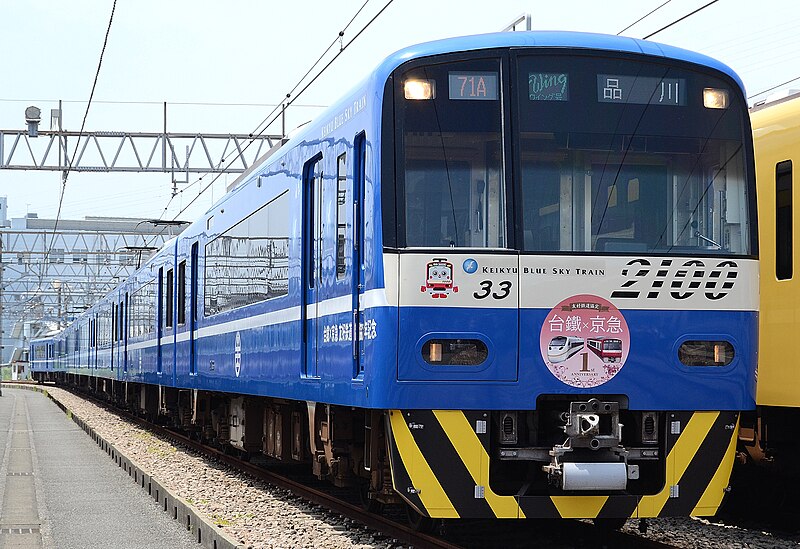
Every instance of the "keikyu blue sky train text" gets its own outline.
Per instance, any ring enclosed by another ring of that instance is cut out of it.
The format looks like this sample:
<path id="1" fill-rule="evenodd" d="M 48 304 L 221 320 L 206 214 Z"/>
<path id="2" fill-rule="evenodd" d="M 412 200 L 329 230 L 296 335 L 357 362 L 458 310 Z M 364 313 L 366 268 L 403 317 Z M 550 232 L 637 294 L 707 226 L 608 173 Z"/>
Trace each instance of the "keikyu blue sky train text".
<path id="1" fill-rule="evenodd" d="M 59 335 L 30 345 L 34 377 L 90 388 L 214 443 L 283 460 L 305 461 L 316 475 L 340 485 L 360 485 L 366 502 L 407 505 L 414 519 L 585 517 L 598 519 L 715 514 L 729 482 L 740 411 L 754 409 L 758 306 L 758 269 L 752 136 L 742 82 L 729 68 L 710 58 L 668 46 L 627 38 L 564 32 L 520 32 L 455 38 L 410 47 L 389 57 L 345 98 L 242 176 L 234 189 Z"/>

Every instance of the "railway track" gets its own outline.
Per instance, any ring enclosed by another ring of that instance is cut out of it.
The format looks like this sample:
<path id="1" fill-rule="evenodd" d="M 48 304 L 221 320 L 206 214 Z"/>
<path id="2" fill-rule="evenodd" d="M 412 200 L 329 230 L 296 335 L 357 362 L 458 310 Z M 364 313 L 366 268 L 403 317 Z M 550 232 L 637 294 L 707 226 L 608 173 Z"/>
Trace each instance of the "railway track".
<path id="1" fill-rule="evenodd" d="M 370 512 L 337 496 L 331 489 L 319 489 L 299 481 L 292 477 L 265 468 L 201 443 L 184 434 L 149 421 L 139 416 L 89 394 L 71 392 L 93 403 L 161 437 L 201 455 L 213 461 L 227 466 L 244 473 L 252 478 L 286 490 L 307 501 L 349 518 L 396 540 L 421 549 L 461 549 L 460 545 L 454 544 L 439 536 L 425 534 L 400 523 L 394 518 Z"/>
<path id="2" fill-rule="evenodd" d="M 74 396 L 88 401 L 119 417 L 178 446 L 202 456 L 209 461 L 243 473 L 252 479 L 281 488 L 310 503 L 359 523 L 397 542 L 398 546 L 411 546 L 420 548 L 475 549 L 509 549 L 535 546 L 552 548 L 595 547 L 668 549 L 678 546 L 665 542 L 643 537 L 629 531 L 600 530 L 589 521 L 528 520 L 524 521 L 468 520 L 444 521 L 438 524 L 434 535 L 418 532 L 401 522 L 403 513 L 398 509 L 390 510 L 385 514 L 372 513 L 352 502 L 357 496 L 316 480 L 307 482 L 308 475 L 297 475 L 291 472 L 292 467 L 282 467 L 278 470 L 266 468 L 262 465 L 249 462 L 198 442 L 184 434 L 153 423 L 89 394 L 70 392 Z"/>

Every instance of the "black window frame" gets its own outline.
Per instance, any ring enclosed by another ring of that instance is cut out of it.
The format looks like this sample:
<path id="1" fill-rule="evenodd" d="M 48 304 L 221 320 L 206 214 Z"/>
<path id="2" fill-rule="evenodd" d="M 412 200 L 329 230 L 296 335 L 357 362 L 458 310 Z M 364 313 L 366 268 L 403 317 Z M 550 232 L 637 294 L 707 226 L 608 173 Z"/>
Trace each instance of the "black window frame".
<path id="1" fill-rule="evenodd" d="M 793 167 L 792 160 L 786 160 L 777 163 L 775 169 L 775 274 L 777 280 L 791 280 L 793 276 Z M 788 204 L 782 202 L 788 200 Z"/>
<path id="2" fill-rule="evenodd" d="M 174 271 L 171 267 L 166 273 L 165 311 L 165 328 L 173 328 L 173 309 L 174 287 Z"/>
<path id="3" fill-rule="evenodd" d="M 187 261 L 184 260 L 178 263 L 177 278 L 177 325 L 182 326 L 186 324 L 186 267 Z"/>

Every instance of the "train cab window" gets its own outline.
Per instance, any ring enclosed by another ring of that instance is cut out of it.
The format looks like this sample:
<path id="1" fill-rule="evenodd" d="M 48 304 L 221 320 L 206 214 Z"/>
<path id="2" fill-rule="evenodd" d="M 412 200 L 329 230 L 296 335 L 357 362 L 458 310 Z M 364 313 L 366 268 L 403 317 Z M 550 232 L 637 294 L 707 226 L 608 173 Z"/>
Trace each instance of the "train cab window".
<path id="1" fill-rule="evenodd" d="M 396 152 L 401 192 L 399 213 L 404 211 L 405 245 L 409 247 L 455 247 L 502 248 L 506 246 L 506 196 L 503 163 L 503 95 L 501 84 L 500 60 L 495 58 L 423 65 L 407 69 L 396 77 L 396 111 L 399 115 Z"/>
<path id="2" fill-rule="evenodd" d="M 173 325 L 173 300 L 174 278 L 174 274 L 172 269 L 169 269 L 166 274 L 165 310 L 165 326 L 170 329 Z"/>
<path id="3" fill-rule="evenodd" d="M 792 161 L 779 162 L 776 167 L 776 224 L 775 229 L 776 233 L 776 279 L 781 280 L 792 279 L 793 273 L 792 204 Z"/>
<path id="4" fill-rule="evenodd" d="M 186 321 L 186 261 L 184 260 L 178 264 L 177 297 L 178 302 L 177 307 L 178 325 L 183 325 Z"/>
<path id="5" fill-rule="evenodd" d="M 516 60 L 518 82 L 514 103 L 515 172 L 520 178 L 523 250 L 533 252 L 601 252 L 622 254 L 661 253 L 684 254 L 750 254 L 755 240 L 754 228 L 749 221 L 755 198 L 747 195 L 748 181 L 752 178 L 744 152 L 750 136 L 742 116 L 742 97 L 731 92 L 727 108 L 708 108 L 703 101 L 703 89 L 733 89 L 733 82 L 682 67 L 645 63 L 634 59 L 561 56 L 556 53 L 520 54 Z"/>
<path id="6" fill-rule="evenodd" d="M 337 160 L 337 201 L 336 218 L 337 236 L 336 269 L 337 279 L 343 279 L 346 273 L 345 252 L 347 221 L 347 188 L 346 153 L 342 153 Z"/>

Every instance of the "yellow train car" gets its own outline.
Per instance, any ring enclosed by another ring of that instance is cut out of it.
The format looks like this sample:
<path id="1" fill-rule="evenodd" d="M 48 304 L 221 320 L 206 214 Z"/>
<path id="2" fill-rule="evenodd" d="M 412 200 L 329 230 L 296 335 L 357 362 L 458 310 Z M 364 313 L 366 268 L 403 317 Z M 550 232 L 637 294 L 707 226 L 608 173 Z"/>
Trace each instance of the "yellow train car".
<path id="1" fill-rule="evenodd" d="M 795 357 L 794 345 L 800 337 L 800 253 L 795 249 L 800 237 L 795 236 L 800 228 L 800 208 L 795 206 L 800 196 L 799 185 L 794 185 L 795 174 L 800 170 L 800 93 L 751 108 L 751 120 L 754 136 L 758 198 L 760 264 L 760 295 L 761 299 L 757 396 L 760 420 L 750 429 L 742 429 L 741 436 L 750 442 L 748 450 L 753 458 L 778 457 L 782 452 L 789 456 L 798 444 L 796 426 L 800 416 L 800 364 Z"/>

